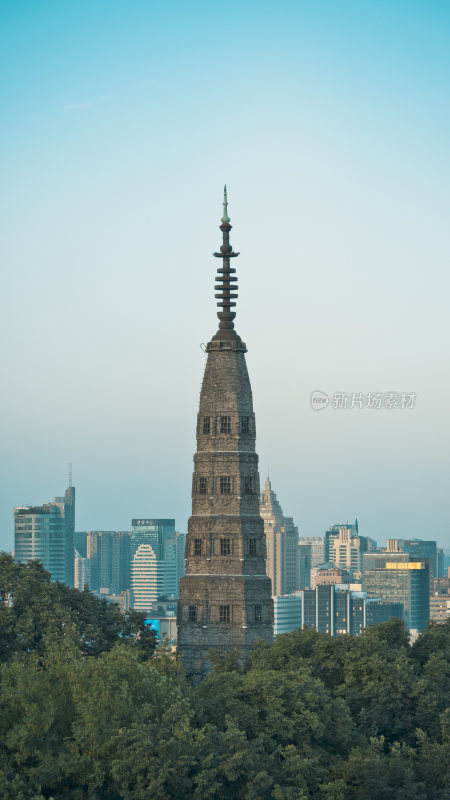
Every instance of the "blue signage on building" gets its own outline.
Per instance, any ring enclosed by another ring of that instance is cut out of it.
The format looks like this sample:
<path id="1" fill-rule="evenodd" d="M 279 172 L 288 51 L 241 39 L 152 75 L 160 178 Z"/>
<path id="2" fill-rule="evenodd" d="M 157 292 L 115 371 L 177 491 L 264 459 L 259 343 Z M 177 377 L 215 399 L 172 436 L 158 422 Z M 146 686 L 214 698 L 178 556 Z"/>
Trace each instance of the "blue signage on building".
<path id="1" fill-rule="evenodd" d="M 159 637 L 160 631 L 160 620 L 158 619 L 145 619 L 145 624 L 153 629 L 158 637 Z"/>

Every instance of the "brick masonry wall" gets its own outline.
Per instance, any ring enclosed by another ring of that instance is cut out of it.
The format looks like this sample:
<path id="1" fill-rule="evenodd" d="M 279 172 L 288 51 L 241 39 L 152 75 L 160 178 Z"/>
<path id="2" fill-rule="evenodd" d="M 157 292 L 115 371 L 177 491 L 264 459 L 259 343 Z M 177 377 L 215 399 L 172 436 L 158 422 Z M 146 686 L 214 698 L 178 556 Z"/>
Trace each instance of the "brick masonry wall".
<path id="1" fill-rule="evenodd" d="M 194 470 L 192 486 L 192 515 L 189 521 L 186 545 L 186 574 L 180 583 L 180 597 L 178 611 L 178 649 L 183 658 L 187 674 L 198 679 L 206 675 L 210 668 L 208 652 L 211 648 L 226 651 L 237 648 L 241 663 L 245 662 L 251 647 L 257 639 L 273 640 L 273 615 L 270 580 L 266 574 L 266 552 L 263 522 L 259 512 L 259 490 L 258 459 L 255 449 L 256 432 L 250 383 L 245 360 L 245 346 L 235 334 L 225 342 L 213 341 L 208 346 L 208 357 L 202 386 L 197 424 L 197 452 L 194 458 Z"/>

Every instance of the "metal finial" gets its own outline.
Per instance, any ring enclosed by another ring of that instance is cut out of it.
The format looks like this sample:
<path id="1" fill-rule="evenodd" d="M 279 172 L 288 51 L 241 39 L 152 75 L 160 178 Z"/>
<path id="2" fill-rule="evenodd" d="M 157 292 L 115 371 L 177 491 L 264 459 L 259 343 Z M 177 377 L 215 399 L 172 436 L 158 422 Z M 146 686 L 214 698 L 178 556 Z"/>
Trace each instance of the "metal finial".
<path id="1" fill-rule="evenodd" d="M 69 461 L 69 488 L 72 488 L 72 462 Z"/>
<path id="2" fill-rule="evenodd" d="M 222 266 L 218 268 L 217 272 L 215 289 L 217 293 L 214 297 L 219 301 L 217 305 L 221 310 L 217 312 L 218 317 L 220 321 L 219 330 L 221 336 L 230 335 L 234 328 L 233 321 L 235 317 L 235 312 L 230 310 L 236 306 L 237 290 L 238 288 L 237 283 L 236 270 L 230 266 L 230 259 L 237 257 L 240 253 L 235 253 L 229 241 L 229 237 L 231 228 L 227 207 L 227 191 L 225 184 L 224 188 L 223 215 L 221 222 L 220 229 L 223 235 L 223 240 L 220 248 L 220 252 L 215 252 L 214 256 L 223 260 Z"/>
<path id="3" fill-rule="evenodd" d="M 221 220 L 222 224 L 229 224 L 230 222 L 230 218 L 228 217 L 227 202 L 227 189 L 225 184 L 224 189 L 223 211 L 223 216 Z"/>

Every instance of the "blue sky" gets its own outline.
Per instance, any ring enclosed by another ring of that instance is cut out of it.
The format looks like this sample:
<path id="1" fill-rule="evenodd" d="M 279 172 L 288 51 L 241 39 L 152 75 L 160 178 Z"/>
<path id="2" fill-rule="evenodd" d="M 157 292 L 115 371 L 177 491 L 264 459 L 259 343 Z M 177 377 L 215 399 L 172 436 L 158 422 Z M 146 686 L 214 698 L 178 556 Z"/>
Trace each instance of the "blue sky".
<path id="1" fill-rule="evenodd" d="M 13 546 L 12 505 L 43 502 L 64 491 L 69 458 L 78 492 L 78 529 L 124 529 L 137 516 L 175 517 L 179 530 L 187 530 L 196 412 L 205 358 L 200 347 L 216 330 L 213 286 L 222 186 L 227 181 L 240 285 L 236 326 L 249 348 L 248 363 L 253 388 L 262 481 L 268 468 L 283 507 L 305 535 L 320 534 L 331 524 L 359 517 L 361 531 L 381 541 L 394 536 L 434 538 L 450 548 L 448 501 L 449 467 L 449 268 L 450 6 L 441 2 L 191 2 L 2 2 L 0 6 L 1 48 L 1 334 L 2 340 L 0 548 Z M 415 410 L 310 410 L 310 394 L 317 389 L 327 392 L 416 391 Z"/>

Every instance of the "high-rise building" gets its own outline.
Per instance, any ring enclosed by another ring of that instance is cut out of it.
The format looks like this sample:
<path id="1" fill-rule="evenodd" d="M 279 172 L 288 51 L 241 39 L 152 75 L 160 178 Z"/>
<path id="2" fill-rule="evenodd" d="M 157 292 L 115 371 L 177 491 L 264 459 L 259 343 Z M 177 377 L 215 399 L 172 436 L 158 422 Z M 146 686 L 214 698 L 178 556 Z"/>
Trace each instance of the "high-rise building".
<path id="1" fill-rule="evenodd" d="M 273 596 L 274 620 L 274 636 L 292 632 L 296 629 L 301 627 L 301 593 L 297 592 L 288 595 L 280 596 Z"/>
<path id="2" fill-rule="evenodd" d="M 449 577 L 443 577 L 441 578 L 433 578 L 431 582 L 431 594 L 442 595 L 450 594 L 450 582 Z"/>
<path id="3" fill-rule="evenodd" d="M 321 585 L 344 584 L 352 582 L 350 573 L 330 562 L 325 562 L 325 563 L 311 569 L 311 573 L 310 588 L 314 589 L 316 586 Z"/>
<path id="4" fill-rule="evenodd" d="M 218 270 L 217 287 L 219 329 L 206 347 L 207 360 L 200 397 L 200 404 L 197 422 L 197 452 L 194 458 L 194 471 L 192 487 L 192 515 L 189 521 L 186 545 L 186 575 L 181 579 L 178 609 L 178 649 L 183 658 L 187 674 L 198 680 L 210 670 L 208 651 L 212 648 L 222 651 L 238 651 L 240 662 L 244 663 L 254 642 L 261 638 L 269 642 L 273 637 L 273 612 L 270 580 L 266 574 L 266 552 L 263 521 L 259 511 L 259 487 L 258 458 L 255 451 L 255 416 L 253 411 L 252 394 L 245 359 L 246 347 L 234 329 L 236 286 L 235 269 L 230 266 L 230 260 L 236 256 L 229 242 L 230 225 L 225 192 L 222 222 L 223 243 L 217 256 L 224 262 Z"/>
<path id="5" fill-rule="evenodd" d="M 147 543 L 143 543 L 138 545 L 137 549 L 134 553 L 131 565 L 131 576 L 132 598 L 133 608 L 140 610 L 147 611 L 151 606 L 160 596 L 164 596 L 166 587 L 165 561 L 157 557 L 157 555 L 151 544 Z"/>
<path id="6" fill-rule="evenodd" d="M 131 588 L 133 592 L 137 573 L 135 567 L 135 559 L 141 545 L 150 545 L 154 556 L 158 564 L 157 574 L 159 584 L 148 588 L 148 596 L 152 596 L 156 593 L 155 600 L 162 596 L 173 596 L 178 597 L 180 579 L 184 573 L 184 560 L 185 536 L 175 531 L 175 519 L 157 519 L 141 518 L 132 520 L 131 543 Z M 146 552 L 149 558 L 148 551 L 140 551 L 139 564 L 142 559 L 142 553 Z M 142 595 L 141 585 L 138 592 Z"/>
<path id="7" fill-rule="evenodd" d="M 379 598 L 369 598 L 364 591 L 354 591 L 342 585 L 317 585 L 314 589 L 301 590 L 302 604 L 302 628 L 312 628 L 320 632 L 329 634 L 333 637 L 344 634 L 359 635 L 369 626 L 396 617 L 403 620 L 403 605 L 399 602 L 384 602 Z"/>
<path id="8" fill-rule="evenodd" d="M 74 549 L 78 552 L 81 557 L 87 557 L 87 531 L 74 531 Z"/>
<path id="9" fill-rule="evenodd" d="M 82 555 L 75 547 L 74 562 L 74 587 L 80 591 L 83 591 L 86 587 L 90 588 L 92 583 L 91 561 L 88 559 L 86 555 Z"/>
<path id="10" fill-rule="evenodd" d="M 164 548 L 166 540 L 175 536 L 175 519 L 158 519 L 141 518 L 137 519 L 132 519 L 131 542 L 131 554 L 133 555 L 137 548 L 141 544 L 151 544 L 158 558 L 164 558 Z"/>
<path id="11" fill-rule="evenodd" d="M 176 544 L 177 566 L 177 589 L 176 596 L 179 597 L 179 587 L 181 578 L 185 575 L 185 558 L 186 538 L 186 534 L 178 532 L 176 534 Z"/>
<path id="12" fill-rule="evenodd" d="M 311 587 L 311 570 L 324 563 L 325 559 L 325 537 L 299 537 L 299 577 L 301 590 L 302 589 Z"/>
<path id="13" fill-rule="evenodd" d="M 72 485 L 72 468 L 70 464 L 69 471 L 69 485 L 63 497 L 55 497 L 52 504 L 59 508 L 64 521 L 66 545 L 66 583 L 73 588 L 74 584 L 74 543 L 75 521 L 75 489 Z"/>
<path id="14" fill-rule="evenodd" d="M 272 582 L 272 595 L 287 595 L 299 589 L 300 584 L 299 575 L 298 530 L 291 517 L 285 517 L 280 504 L 275 493 L 272 489 L 270 481 L 267 477 L 264 490 L 260 496 L 260 513 L 263 520 L 267 554 L 266 571 Z"/>
<path id="15" fill-rule="evenodd" d="M 369 596 L 378 597 L 387 602 L 399 602 L 403 603 L 405 624 L 412 630 L 422 631 L 428 622 L 430 605 L 429 598 L 429 567 L 427 561 L 409 561 L 410 554 L 393 553 L 387 554 L 375 554 L 381 556 L 390 555 L 390 560 L 386 559 L 383 563 L 371 558 L 372 553 L 364 557 L 363 588 Z M 367 568 L 367 562 L 372 562 L 373 569 Z"/>
<path id="16" fill-rule="evenodd" d="M 86 539 L 86 575 L 89 588 L 93 591 L 117 595 L 130 588 L 130 531 L 90 531 L 85 533 Z M 84 551 L 81 535 L 83 534 L 76 532 L 75 539 L 80 548 L 77 552 L 81 558 Z M 79 573 L 80 567 L 76 567 Z M 83 588 L 81 585 L 76 588 Z"/>
<path id="17" fill-rule="evenodd" d="M 428 562 L 430 581 L 434 577 L 441 577 L 440 571 L 441 569 L 441 561 L 436 541 L 431 540 L 411 539 L 387 539 L 386 551 L 392 553 L 407 553 L 411 555 L 410 561 L 424 561 Z"/>
<path id="18" fill-rule="evenodd" d="M 346 524 L 333 525 L 326 534 L 326 560 L 332 562 L 337 566 L 350 572 L 353 578 L 357 580 L 361 580 L 362 558 L 362 554 L 371 548 L 371 543 L 375 544 L 372 540 L 359 536 L 358 529 L 358 522 L 356 519 L 354 525 Z"/>
<path id="19" fill-rule="evenodd" d="M 444 550 L 438 547 L 436 555 L 436 572 L 435 577 L 439 579 L 444 578 Z"/>
<path id="20" fill-rule="evenodd" d="M 365 627 L 389 621 L 390 619 L 395 618 L 402 620 L 404 619 L 404 612 L 403 603 L 396 601 L 384 601 L 379 598 L 367 597 L 365 599 L 365 611 L 366 615 L 365 622 Z"/>
<path id="21" fill-rule="evenodd" d="M 441 595 L 437 594 L 432 594 L 430 597 L 430 621 L 441 623 L 450 618 L 450 594 L 445 594 Z"/>
<path id="22" fill-rule="evenodd" d="M 53 580 L 63 582 L 70 586 L 74 586 L 74 546 L 75 502 L 75 490 L 69 479 L 69 485 L 63 497 L 56 497 L 53 501 L 40 506 L 23 506 L 14 508 L 15 543 L 14 550 L 15 560 L 24 562 L 34 559 L 40 560 L 45 568 L 49 571 Z"/>
<path id="23" fill-rule="evenodd" d="M 406 563 L 412 560 L 409 553 L 404 553 L 398 552 L 394 554 L 385 550 L 379 550 L 377 551 L 363 554 L 362 559 L 362 566 L 363 576 L 366 571 L 377 569 L 384 569 L 387 563 L 394 560 L 398 562 Z"/>

